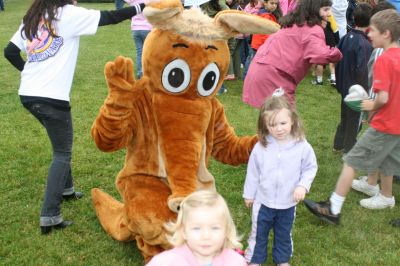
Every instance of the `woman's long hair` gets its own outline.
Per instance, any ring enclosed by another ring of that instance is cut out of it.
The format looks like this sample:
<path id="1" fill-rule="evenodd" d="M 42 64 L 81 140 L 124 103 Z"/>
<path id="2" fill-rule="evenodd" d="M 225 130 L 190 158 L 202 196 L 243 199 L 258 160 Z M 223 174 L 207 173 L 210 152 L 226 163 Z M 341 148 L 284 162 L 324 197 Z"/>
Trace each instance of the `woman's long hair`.
<path id="1" fill-rule="evenodd" d="M 291 27 L 295 24 L 302 27 L 305 23 L 309 26 L 319 25 L 321 22 L 321 18 L 319 14 L 320 8 L 327 6 L 332 6 L 332 0 L 299 0 L 297 7 L 293 11 L 282 17 L 279 21 L 280 25 L 284 28 Z"/>
<path id="2" fill-rule="evenodd" d="M 23 23 L 24 25 L 21 30 L 21 34 L 25 32 L 25 36 L 30 42 L 34 38 L 38 38 L 37 34 L 38 30 L 38 26 L 42 19 L 45 19 L 46 24 L 49 25 L 50 34 L 54 37 L 56 36 L 51 26 L 54 20 L 56 20 L 57 12 L 57 8 L 61 7 L 67 4 L 71 4 L 73 2 L 70 0 L 35 0 L 32 4 L 23 18 Z"/>

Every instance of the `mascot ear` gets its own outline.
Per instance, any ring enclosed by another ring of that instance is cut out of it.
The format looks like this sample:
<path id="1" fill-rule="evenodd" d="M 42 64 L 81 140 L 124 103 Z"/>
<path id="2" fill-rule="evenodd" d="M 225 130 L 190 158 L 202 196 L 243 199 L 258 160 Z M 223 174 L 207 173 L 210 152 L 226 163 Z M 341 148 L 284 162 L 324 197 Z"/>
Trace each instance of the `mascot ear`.
<path id="1" fill-rule="evenodd" d="M 220 12 L 216 15 L 213 22 L 222 27 L 226 34 L 233 36 L 239 33 L 260 34 L 270 34 L 274 33 L 280 29 L 279 24 L 269 20 L 253 15 L 248 14 L 240 11 L 234 10 L 225 10 Z"/>
<path id="2" fill-rule="evenodd" d="M 182 4 L 180 0 L 161 0 L 163 1 L 155 0 L 151 0 L 146 3 L 146 8 L 142 11 L 147 20 L 153 25 L 161 24 L 183 12 L 183 8 Z"/>

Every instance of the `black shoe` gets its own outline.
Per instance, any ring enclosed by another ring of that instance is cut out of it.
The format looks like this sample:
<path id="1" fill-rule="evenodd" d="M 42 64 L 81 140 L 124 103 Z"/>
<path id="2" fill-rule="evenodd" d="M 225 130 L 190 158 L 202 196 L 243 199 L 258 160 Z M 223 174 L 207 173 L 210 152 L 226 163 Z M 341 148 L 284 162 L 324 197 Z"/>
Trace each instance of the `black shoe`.
<path id="1" fill-rule="evenodd" d="M 63 229 L 73 224 L 73 223 L 74 222 L 65 220 L 60 223 L 56 225 L 44 226 L 40 226 L 41 231 L 42 235 L 43 235 L 47 234 L 51 232 L 53 228 L 59 230 L 59 229 Z"/>
<path id="2" fill-rule="evenodd" d="M 395 219 L 391 221 L 390 224 L 395 227 L 400 227 L 400 219 Z"/>
<path id="3" fill-rule="evenodd" d="M 306 206 L 308 210 L 320 219 L 331 224 L 335 225 L 339 225 L 340 218 L 340 214 L 335 215 L 331 213 L 330 206 L 331 205 L 329 200 L 320 202 L 315 202 L 311 200 L 307 199 L 304 200 L 304 205 Z"/>
<path id="4" fill-rule="evenodd" d="M 84 193 L 76 191 L 74 193 L 67 195 L 63 195 L 63 199 L 66 200 L 77 200 L 83 197 L 84 195 Z"/>

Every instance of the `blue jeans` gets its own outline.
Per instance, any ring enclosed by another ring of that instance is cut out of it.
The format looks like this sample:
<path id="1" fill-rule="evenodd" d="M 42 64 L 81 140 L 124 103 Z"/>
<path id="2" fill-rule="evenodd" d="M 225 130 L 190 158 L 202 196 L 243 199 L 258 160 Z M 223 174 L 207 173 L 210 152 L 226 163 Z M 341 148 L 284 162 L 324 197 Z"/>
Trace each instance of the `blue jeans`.
<path id="1" fill-rule="evenodd" d="M 2 0 L 0 0 L 0 8 L 3 12 L 4 10 L 4 1 Z"/>
<path id="2" fill-rule="evenodd" d="M 142 59 L 143 45 L 146 38 L 150 31 L 146 30 L 135 30 L 133 31 L 132 32 L 132 36 L 134 40 L 136 49 L 136 59 L 137 75 L 137 79 L 140 79 L 142 76 Z"/>
<path id="3" fill-rule="evenodd" d="M 71 171 L 71 164 L 73 137 L 73 130 L 71 112 L 57 109 L 50 105 L 43 103 L 32 103 L 23 105 L 42 125 L 46 130 L 52 146 L 53 158 L 48 172 L 47 183 L 40 218 L 40 225 L 43 226 L 55 225 L 60 223 L 64 220 L 61 215 L 60 205 L 62 201 L 62 196 L 74 193 L 73 179 Z"/>
<path id="4" fill-rule="evenodd" d="M 116 10 L 122 9 L 125 3 L 125 1 L 123 0 L 115 0 L 115 4 Z"/>

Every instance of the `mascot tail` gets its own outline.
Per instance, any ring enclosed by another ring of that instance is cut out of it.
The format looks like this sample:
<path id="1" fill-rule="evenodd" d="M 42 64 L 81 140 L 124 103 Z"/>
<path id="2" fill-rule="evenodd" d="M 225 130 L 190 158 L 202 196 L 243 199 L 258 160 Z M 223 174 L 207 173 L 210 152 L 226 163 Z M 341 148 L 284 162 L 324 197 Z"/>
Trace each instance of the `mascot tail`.
<path id="1" fill-rule="evenodd" d="M 96 211 L 97 216 L 102 226 L 107 233 L 113 238 L 119 241 L 131 241 L 135 239 L 131 232 L 130 232 L 128 228 L 128 224 L 125 218 L 124 205 L 120 202 L 111 197 L 110 195 L 97 188 L 91 189 L 91 193 L 93 205 Z"/>

